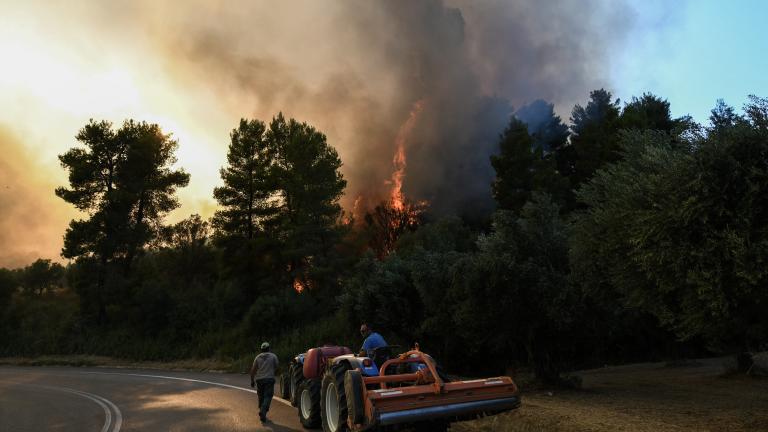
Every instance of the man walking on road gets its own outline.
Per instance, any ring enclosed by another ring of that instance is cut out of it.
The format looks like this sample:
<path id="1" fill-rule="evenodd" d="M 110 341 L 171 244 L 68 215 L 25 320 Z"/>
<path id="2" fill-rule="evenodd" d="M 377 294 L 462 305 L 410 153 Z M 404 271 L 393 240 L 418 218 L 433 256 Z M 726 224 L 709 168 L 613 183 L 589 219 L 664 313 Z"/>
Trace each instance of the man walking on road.
<path id="1" fill-rule="evenodd" d="M 251 388 L 256 387 L 258 395 L 259 409 L 259 416 L 262 422 L 267 422 L 266 416 L 270 406 L 274 391 L 275 379 L 275 373 L 278 366 L 278 358 L 274 353 L 270 352 L 270 346 L 268 342 L 261 343 L 261 353 L 256 356 L 250 371 L 251 381 Z"/>

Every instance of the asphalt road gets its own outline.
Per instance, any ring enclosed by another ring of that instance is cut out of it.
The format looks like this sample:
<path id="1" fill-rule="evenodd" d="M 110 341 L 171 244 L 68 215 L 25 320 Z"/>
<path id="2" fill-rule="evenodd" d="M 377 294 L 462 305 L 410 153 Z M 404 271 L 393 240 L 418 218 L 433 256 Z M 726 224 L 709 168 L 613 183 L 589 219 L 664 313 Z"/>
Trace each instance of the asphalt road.
<path id="1" fill-rule="evenodd" d="M 296 409 L 280 398 L 273 399 L 267 423 L 262 424 L 258 416 L 257 393 L 248 386 L 250 381 L 247 375 L 118 369 L 51 367 L 4 367 L 0 368 L 0 431 L 6 432 L 71 431 L 122 432 L 135 431 L 269 431 L 282 432 L 303 430 L 299 422 Z"/>

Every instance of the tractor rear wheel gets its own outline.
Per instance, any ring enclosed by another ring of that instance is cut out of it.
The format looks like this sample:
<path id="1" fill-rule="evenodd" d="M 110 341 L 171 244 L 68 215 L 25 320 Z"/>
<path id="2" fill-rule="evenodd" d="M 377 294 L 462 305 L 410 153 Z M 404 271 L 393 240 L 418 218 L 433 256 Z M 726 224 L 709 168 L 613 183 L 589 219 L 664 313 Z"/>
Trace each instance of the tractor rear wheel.
<path id="1" fill-rule="evenodd" d="M 300 392 L 299 390 L 301 385 L 304 381 L 303 369 L 303 365 L 295 363 L 289 368 L 290 389 L 290 393 L 291 397 L 290 401 L 292 406 L 298 407 L 300 400 Z"/>
<path id="2" fill-rule="evenodd" d="M 345 363 L 334 365 L 326 371 L 323 377 L 321 389 L 321 415 L 323 432 L 342 432 L 348 430 L 347 419 L 348 415 L 347 402 L 344 383 L 345 373 L 351 368 Z"/>
<path id="3" fill-rule="evenodd" d="M 298 412 L 300 421 L 305 428 L 317 428 L 320 424 L 320 389 L 321 385 L 319 379 L 309 379 L 303 381 L 299 389 L 299 407 Z"/>

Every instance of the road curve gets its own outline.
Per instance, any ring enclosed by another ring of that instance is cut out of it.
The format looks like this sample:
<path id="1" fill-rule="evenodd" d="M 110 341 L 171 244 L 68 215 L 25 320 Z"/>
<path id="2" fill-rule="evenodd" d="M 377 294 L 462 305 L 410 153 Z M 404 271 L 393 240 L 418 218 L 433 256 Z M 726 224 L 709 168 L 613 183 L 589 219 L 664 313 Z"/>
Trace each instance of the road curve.
<path id="1" fill-rule="evenodd" d="M 303 430 L 298 420 L 297 411 L 279 397 L 273 400 L 267 423 L 262 424 L 258 417 L 257 394 L 249 385 L 248 375 L 121 369 L 53 367 L 12 367 L 0 366 L 0 431 L 72 431 L 119 432 L 142 431 L 268 431 L 283 432 Z"/>

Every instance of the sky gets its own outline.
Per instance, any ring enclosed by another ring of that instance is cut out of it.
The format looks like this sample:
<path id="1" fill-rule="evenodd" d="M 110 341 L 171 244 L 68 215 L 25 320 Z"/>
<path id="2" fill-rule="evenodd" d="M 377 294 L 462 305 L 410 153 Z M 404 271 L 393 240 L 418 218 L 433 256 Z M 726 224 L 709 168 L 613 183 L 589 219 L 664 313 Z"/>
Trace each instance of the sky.
<path id="1" fill-rule="evenodd" d="M 626 101 L 645 92 L 651 92 L 668 99 L 674 116 L 690 115 L 699 123 L 707 123 L 710 111 L 719 98 L 739 109 L 746 101 L 749 94 L 768 97 L 768 32 L 764 29 L 768 15 L 768 2 L 761 0 L 700 0 L 692 1 L 632 0 L 631 5 L 635 12 L 633 28 L 619 58 L 612 65 L 611 87 L 615 95 Z"/>
<path id="2" fill-rule="evenodd" d="M 689 114 L 702 123 L 719 97 L 738 108 L 750 93 L 768 97 L 768 39 L 761 27 L 768 14 L 768 2 L 755 1 L 567 0 L 546 3 L 520 0 L 387 2 L 297 1 L 284 2 L 116 1 L 23 2 L 0 0 L 0 252 L 0 266 L 24 266 L 39 257 L 59 259 L 63 234 L 70 219 L 83 217 L 52 193 L 56 186 L 66 185 L 66 175 L 56 157 L 76 144 L 74 135 L 90 118 L 109 120 L 118 125 L 126 118 L 156 122 L 179 141 L 178 164 L 192 175 L 189 186 L 178 192 L 182 206 L 167 217 L 170 223 L 196 212 L 207 218 L 217 209 L 211 191 L 220 183 L 218 169 L 225 163 L 229 132 L 242 116 L 268 120 L 279 111 L 320 128 L 339 152 L 349 185 L 342 203 L 348 209 L 362 196 L 372 202 L 388 193 L 397 133 L 416 105 L 422 108 L 406 146 L 405 193 L 445 208 L 466 206 L 489 202 L 489 154 L 512 109 L 544 97 L 566 121 L 574 103 L 585 103 L 590 90 L 604 86 L 624 101 L 648 91 L 670 100 L 674 116 Z"/>

